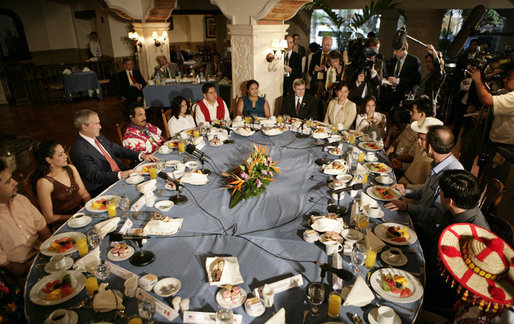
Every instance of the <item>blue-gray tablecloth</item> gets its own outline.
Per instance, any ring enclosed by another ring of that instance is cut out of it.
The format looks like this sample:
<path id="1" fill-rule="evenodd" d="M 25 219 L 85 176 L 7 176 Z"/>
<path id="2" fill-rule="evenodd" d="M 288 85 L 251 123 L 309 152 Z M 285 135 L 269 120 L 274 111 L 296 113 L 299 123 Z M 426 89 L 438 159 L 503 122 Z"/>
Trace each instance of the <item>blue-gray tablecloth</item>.
<path id="1" fill-rule="evenodd" d="M 179 85 L 148 85 L 143 88 L 143 92 L 146 105 L 152 107 L 170 107 L 173 99 L 178 96 L 182 96 L 195 102 L 203 99 L 202 87 L 204 83 L 196 84 L 188 83 L 184 83 Z M 229 106 L 230 104 L 230 85 L 220 85 L 216 84 L 216 89 L 218 93 Z"/>
<path id="2" fill-rule="evenodd" d="M 63 74 L 63 84 L 65 95 L 71 100 L 73 93 L 81 93 L 90 95 L 89 91 L 95 92 L 98 98 L 103 99 L 102 90 L 98 80 L 97 75 L 94 71 L 89 71 L 87 72 L 74 72 L 70 74 Z"/>
<path id="3" fill-rule="evenodd" d="M 160 277 L 175 277 L 181 280 L 182 286 L 178 296 L 191 298 L 191 310 L 216 311 L 215 295 L 218 289 L 208 284 L 204 265 L 206 256 L 228 255 L 237 256 L 244 283 L 240 286 L 249 293 L 257 286 L 296 274 L 302 274 L 305 282 L 303 287 L 289 290 L 275 296 L 275 305 L 261 317 L 254 319 L 248 316 L 242 307 L 235 308 L 235 313 L 243 314 L 245 323 L 264 323 L 275 312 L 284 306 L 287 316 L 287 323 L 301 323 L 304 310 L 308 308 L 304 292 L 307 282 L 320 280 L 320 270 L 311 261 L 329 262 L 323 245 L 307 243 L 301 238 L 305 228 L 301 223 L 313 212 L 325 213 L 329 196 L 325 175 L 319 172 L 314 160 L 323 154 L 313 139 L 296 139 L 293 132 L 286 132 L 279 136 L 269 138 L 258 132 L 250 138 L 232 134 L 235 144 L 226 144 L 220 147 L 206 146 L 203 150 L 213 160 L 219 169 L 229 171 L 241 164 L 252 151 L 252 143 L 257 142 L 270 147 L 270 153 L 274 160 L 279 160 L 278 166 L 282 168 L 282 172 L 260 197 L 254 197 L 242 202 L 232 209 L 228 208 L 230 193 L 222 188 L 226 180 L 213 173 L 208 184 L 203 186 L 187 186 L 183 193 L 190 201 L 183 205 L 174 206 L 170 211 L 162 214 L 184 219 L 182 231 L 168 238 L 150 239 L 144 248 L 155 252 L 156 261 L 146 267 L 135 267 L 127 260 L 117 264 L 137 274 L 152 273 Z M 33 304 L 28 297 L 29 289 L 45 274 L 41 266 L 33 266 L 29 275 L 25 293 L 26 311 L 30 323 L 40 323 L 55 307 L 44 307 Z M 417 252 L 406 252 L 408 263 L 400 269 L 424 274 L 424 258 L 418 242 L 411 245 Z M 141 195 L 122 179 L 107 190 L 106 194 L 126 195 L 133 202 Z M 368 312 L 376 307 L 375 302 L 365 307 L 341 307 L 340 318 L 346 322 L 350 322 L 347 313 L 358 313 L 367 321 Z M 405 323 L 414 321 L 420 308 L 422 299 L 412 303 L 402 305 L 415 310 L 408 315 L 400 315 Z M 407 214 L 384 210 L 388 221 L 405 221 L 409 219 Z M 320 317 L 309 317 L 306 323 L 321 323 L 329 320 L 326 314 L 327 304 L 323 305 Z M 78 310 L 81 324 L 95 319 L 92 310 Z M 88 296 L 85 290 L 76 297 L 60 306 L 66 308 L 74 305 Z M 123 291 L 123 281 L 111 274 L 108 280 L 113 287 Z M 128 315 L 137 313 L 136 300 L 125 299 Z M 165 155 L 157 154 L 162 160 L 181 160 L 186 156 L 175 153 Z M 91 224 L 78 230 L 85 233 L 103 219 L 94 218 Z M 349 257 L 343 255 L 343 268 L 351 269 Z M 349 208 L 352 201 L 351 195 L 346 195 L 342 204 Z M 46 263 L 49 258 L 39 255 L 34 264 Z M 144 225 L 143 216 L 138 220 L 133 219 L 135 228 Z M 164 190 L 164 195 L 156 200 L 166 199 L 175 193 Z M 396 307 L 394 303 L 382 302 L 402 313 L 407 311 Z M 104 240 L 101 247 L 102 252 L 108 251 L 108 240 Z M 376 268 L 387 267 L 377 256 Z M 58 232 L 76 231 L 64 225 Z M 157 189 L 163 189 L 164 181 L 159 178 Z M 149 217 L 155 209 L 143 207 Z M 374 227 L 381 220 L 371 219 L 370 226 Z M 223 233 L 222 226 L 213 216 L 220 220 L 228 234 Z M 165 321 L 160 315 L 155 315 L 156 321 Z M 207 162 L 206 167 L 212 170 L 217 169 Z M 162 299 L 170 305 L 172 297 Z M 362 277 L 368 271 L 362 266 Z M 381 160 L 386 161 L 385 155 L 380 154 Z M 345 215 L 345 221 L 349 223 L 349 215 Z M 173 322 L 181 323 L 180 317 Z M 373 175 L 368 180 L 373 182 Z"/>

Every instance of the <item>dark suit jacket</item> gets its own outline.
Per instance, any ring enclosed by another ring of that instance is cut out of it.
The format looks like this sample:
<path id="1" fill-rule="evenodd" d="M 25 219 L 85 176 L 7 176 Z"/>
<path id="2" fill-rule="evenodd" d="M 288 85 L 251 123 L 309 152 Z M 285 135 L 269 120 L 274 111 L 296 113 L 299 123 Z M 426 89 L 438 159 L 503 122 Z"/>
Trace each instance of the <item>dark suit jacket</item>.
<path id="1" fill-rule="evenodd" d="M 80 174 L 86 189 L 93 197 L 118 180 L 117 172 L 113 172 L 108 162 L 102 154 L 79 134 L 70 151 L 70 157 Z M 97 139 L 118 165 L 121 170 L 126 170 L 130 169 L 119 159 L 124 158 L 138 160 L 139 153 L 107 140 L 101 133 Z"/>
<path id="2" fill-rule="evenodd" d="M 373 78 L 368 78 L 367 74 L 365 80 L 358 88 L 356 82 L 358 76 L 358 72 L 355 72 L 350 83 L 350 87 L 349 100 L 360 106 L 362 99 L 362 94 L 366 84 L 367 86 L 367 96 L 373 96 L 378 99 L 379 95 L 379 91 L 383 76 L 384 64 L 382 60 L 375 58 L 374 68 L 378 74 Z"/>
<path id="3" fill-rule="evenodd" d="M 408 53 L 402 68 L 398 77 L 399 77 L 400 81 L 396 88 L 396 91 L 401 98 L 402 99 L 404 95 L 413 90 L 415 86 L 419 85 L 421 78 L 421 74 L 420 61 L 417 57 L 412 55 Z M 394 76 L 394 72 L 397 62 L 397 58 L 394 56 L 390 62 L 388 73 L 388 76 Z"/>
<path id="4" fill-rule="evenodd" d="M 125 69 L 124 69 L 118 73 L 119 93 L 121 97 L 129 98 L 130 96 L 131 88 L 133 88 L 137 90 L 137 88 L 133 87 L 130 86 L 129 78 L 128 77 Z M 132 69 L 132 73 L 137 82 L 137 83 L 141 84 L 143 88 L 146 86 L 146 81 L 138 70 Z"/>
<path id="5" fill-rule="evenodd" d="M 316 112 L 317 114 L 315 98 L 311 95 L 305 94 L 302 102 L 298 117 L 296 114 L 296 109 L 295 96 L 294 92 L 286 96 L 283 101 L 282 108 L 282 114 L 286 114 L 292 117 L 296 117 L 302 119 L 316 118 Z"/>
<path id="6" fill-rule="evenodd" d="M 293 92 L 293 90 L 292 85 L 294 80 L 298 78 L 301 78 L 302 73 L 301 60 L 301 56 L 297 53 L 293 51 L 290 54 L 289 63 L 289 67 L 291 67 L 292 69 L 288 78 L 284 74 L 284 94 L 287 94 Z"/>
<path id="7" fill-rule="evenodd" d="M 320 50 L 315 53 L 312 56 L 308 71 L 308 72 L 311 76 L 311 90 L 316 89 L 317 77 L 317 72 L 313 71 L 316 65 L 320 66 L 321 64 L 321 55 L 322 51 Z M 328 58 L 328 54 L 327 53 L 326 62 L 326 66 L 327 70 L 330 62 Z M 323 77 L 323 84 L 325 83 L 326 79 L 326 72 L 323 72 L 324 76 Z"/>

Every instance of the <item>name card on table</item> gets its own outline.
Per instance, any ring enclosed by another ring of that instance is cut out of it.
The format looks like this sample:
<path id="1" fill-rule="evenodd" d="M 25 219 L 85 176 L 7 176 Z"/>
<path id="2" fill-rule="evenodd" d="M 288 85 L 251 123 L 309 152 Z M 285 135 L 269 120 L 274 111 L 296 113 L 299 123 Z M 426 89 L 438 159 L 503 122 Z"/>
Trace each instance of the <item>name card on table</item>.
<path id="1" fill-rule="evenodd" d="M 302 133 L 308 135 L 310 135 L 312 130 L 311 129 L 310 127 L 304 127 L 303 130 L 301 130 Z"/>
<path id="2" fill-rule="evenodd" d="M 125 235 L 130 228 L 132 228 L 133 224 L 133 222 L 129 219 L 126 220 L 126 221 L 119 231 L 120 234 Z"/>
<path id="3" fill-rule="evenodd" d="M 297 287 L 301 287 L 303 284 L 303 278 L 301 274 L 299 274 L 288 278 L 271 283 L 269 285 L 273 290 L 275 294 L 291 289 Z M 263 298 L 261 293 L 263 288 L 263 286 L 261 287 L 255 288 L 253 292 L 255 296 L 262 298 Z"/>
<path id="4" fill-rule="evenodd" d="M 110 267 L 110 269 L 111 273 L 125 280 L 136 274 L 115 264 L 111 262 L 107 261 L 105 261 Z"/>
<path id="5" fill-rule="evenodd" d="M 144 195 L 138 199 L 130 208 L 131 211 L 136 212 L 140 210 L 145 204 L 145 197 Z"/>
<path id="6" fill-rule="evenodd" d="M 169 321 L 171 322 L 172 321 L 179 316 L 178 312 L 173 309 L 161 301 L 157 299 L 150 294 L 139 287 L 138 287 L 136 291 L 136 298 L 140 300 L 152 300 L 155 302 L 156 308 L 156 312 L 161 315 Z"/>
<path id="7" fill-rule="evenodd" d="M 216 322 L 216 313 L 202 312 L 188 311 L 184 311 L 183 314 L 183 322 L 186 323 L 210 323 L 215 324 Z M 233 317 L 233 323 L 236 324 L 242 324 L 243 320 L 242 315 L 238 314 L 234 314 Z"/>

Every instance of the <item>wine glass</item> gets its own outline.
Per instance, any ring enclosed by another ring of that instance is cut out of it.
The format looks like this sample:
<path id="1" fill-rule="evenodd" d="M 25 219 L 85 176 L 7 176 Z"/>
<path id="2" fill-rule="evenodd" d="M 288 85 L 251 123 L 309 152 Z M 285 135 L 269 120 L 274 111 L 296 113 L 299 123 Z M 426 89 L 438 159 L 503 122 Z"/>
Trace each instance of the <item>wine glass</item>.
<path id="1" fill-rule="evenodd" d="M 358 247 L 357 244 L 354 244 L 351 254 L 351 261 L 354 267 L 354 271 L 357 275 L 358 274 L 360 273 L 359 266 L 363 265 L 365 261 L 365 252 L 361 251 Z"/>
<path id="2" fill-rule="evenodd" d="M 311 305 L 311 313 L 314 317 L 315 316 L 319 315 L 320 312 L 319 307 L 323 301 L 325 297 L 325 293 L 324 288 L 321 282 L 315 282 L 317 283 L 312 283 L 308 286 L 307 291 L 307 299 L 308 301 Z"/>
<path id="3" fill-rule="evenodd" d="M 149 321 L 148 322 L 148 323 L 153 324 L 153 320 L 152 320 L 156 309 L 156 305 L 154 300 L 152 299 L 140 299 L 142 300 L 138 300 L 138 312 L 141 317 Z"/>
<path id="4" fill-rule="evenodd" d="M 110 273 L 110 266 L 103 260 L 101 260 L 100 264 L 96 266 L 95 271 L 95 275 L 100 281 L 105 282 Z"/>
<path id="5" fill-rule="evenodd" d="M 122 215 L 123 218 L 128 218 L 129 215 L 128 214 L 126 211 L 130 206 L 130 201 L 128 197 L 124 196 L 122 196 L 119 205 L 119 207 L 122 211 L 123 212 Z"/>
<path id="6" fill-rule="evenodd" d="M 101 239 L 99 235 L 93 230 L 92 230 L 87 233 L 87 237 L 89 244 L 90 245 L 93 250 L 101 244 Z"/>
<path id="7" fill-rule="evenodd" d="M 216 324 L 228 324 L 233 322 L 233 311 L 230 309 L 225 308 L 220 306 L 219 305 L 216 314 Z"/>
<path id="8" fill-rule="evenodd" d="M 367 227 L 369 224 L 369 218 L 367 215 L 363 214 L 358 214 L 357 217 L 356 224 L 357 222 L 357 226 L 364 234 L 364 231 Z"/>

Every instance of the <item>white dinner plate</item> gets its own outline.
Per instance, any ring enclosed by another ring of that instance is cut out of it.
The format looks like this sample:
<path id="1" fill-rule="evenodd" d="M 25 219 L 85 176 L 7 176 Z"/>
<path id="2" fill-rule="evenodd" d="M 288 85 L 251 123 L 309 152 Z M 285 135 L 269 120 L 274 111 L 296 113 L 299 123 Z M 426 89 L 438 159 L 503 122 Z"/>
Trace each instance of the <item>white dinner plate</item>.
<path id="1" fill-rule="evenodd" d="M 322 171 L 326 174 L 331 175 L 339 175 L 345 173 L 348 169 L 348 167 L 346 165 L 345 167 L 346 161 L 342 160 L 335 160 L 330 163 L 322 167 Z M 339 169 L 333 169 L 332 166 L 334 162 L 338 162 L 342 164 L 343 166 L 343 168 Z"/>
<path id="2" fill-rule="evenodd" d="M 115 256 L 112 252 L 113 249 L 109 250 L 107 254 L 108 259 L 116 262 L 126 260 L 130 258 L 134 253 L 135 251 L 133 247 L 128 245 L 127 250 L 128 251 L 126 255 L 122 257 L 118 256 Z"/>
<path id="3" fill-rule="evenodd" d="M 364 167 L 369 171 L 375 173 L 388 173 L 392 171 L 391 167 L 386 164 L 382 162 L 368 162 L 364 164 Z M 383 168 L 385 170 L 381 171 L 377 170 L 377 169 L 381 169 Z"/>
<path id="4" fill-rule="evenodd" d="M 373 141 L 368 141 L 370 142 L 361 142 L 357 145 L 362 149 L 368 151 L 378 151 L 384 148 L 384 147 Z M 371 147 L 367 146 L 372 144 L 376 144 L 376 148 Z"/>
<path id="5" fill-rule="evenodd" d="M 419 280 L 413 275 L 409 272 L 394 268 L 381 268 L 374 272 L 371 276 L 370 280 L 371 286 L 375 292 L 385 299 L 393 302 L 400 303 L 408 303 L 415 302 L 423 296 L 423 286 Z M 391 292 L 384 291 L 381 286 L 382 280 L 382 275 L 388 275 L 386 274 L 405 276 L 408 283 L 406 287 L 410 289 L 413 293 L 410 297 L 406 297 L 402 298 L 399 294 L 395 294 Z"/>
<path id="6" fill-rule="evenodd" d="M 131 176 L 127 178 L 126 179 L 126 183 L 133 185 L 136 185 L 144 181 L 144 177 L 138 175 L 136 176 Z"/>
<path id="7" fill-rule="evenodd" d="M 391 201 L 401 199 L 402 195 L 398 190 L 387 186 L 372 186 L 367 188 L 366 192 L 371 198 L 382 201 Z M 393 196 L 392 198 L 383 198 L 379 195 L 377 191 L 378 189 L 382 189 L 387 190 L 391 192 Z"/>
<path id="8" fill-rule="evenodd" d="M 81 292 L 85 285 L 86 277 L 82 273 L 75 271 L 63 271 L 51 274 L 42 278 L 31 288 L 29 295 L 30 300 L 34 303 L 38 305 L 46 306 L 50 306 L 60 304 L 71 299 L 77 295 Z M 57 280 L 61 280 L 67 274 L 71 274 L 71 281 L 73 292 L 69 295 L 63 298 L 55 300 L 50 301 L 45 299 L 46 294 L 40 291 L 45 287 L 47 283 Z"/>
<path id="9" fill-rule="evenodd" d="M 78 232 L 67 232 L 63 233 L 55 234 L 42 243 L 40 247 L 40 253 L 47 256 L 63 255 L 67 255 L 77 251 L 76 243 L 75 245 L 74 243 L 73 248 L 69 249 L 62 253 L 58 253 L 54 251 L 49 250 L 50 246 L 50 242 L 67 237 L 68 237 L 75 240 L 75 242 L 80 239 L 82 238 L 86 238 L 85 234 Z"/>
<path id="10" fill-rule="evenodd" d="M 185 163 L 185 165 L 188 169 L 192 170 L 190 169 L 196 169 L 201 166 L 201 163 L 198 161 L 189 161 Z"/>
<path id="11" fill-rule="evenodd" d="M 247 131 L 243 128 L 239 128 L 233 132 L 241 136 L 246 137 L 253 135 L 256 132 L 252 130 Z"/>
<path id="12" fill-rule="evenodd" d="M 417 236 L 414 230 L 413 230 L 409 227 L 401 224 L 393 223 L 383 223 L 377 225 L 374 230 L 375 234 L 382 240 L 387 243 L 395 245 L 409 245 L 415 243 L 417 240 Z M 410 236 L 408 240 L 402 242 L 394 241 L 387 236 L 387 228 L 390 226 L 397 226 L 401 228 L 403 228 L 407 227 L 407 232 Z"/>
<path id="13" fill-rule="evenodd" d="M 181 281 L 176 278 L 170 277 L 159 280 L 155 285 L 154 284 L 153 290 L 156 295 L 163 297 L 167 297 L 175 295 L 181 288 Z M 173 288 L 167 289 L 172 286 Z"/>
<path id="14" fill-rule="evenodd" d="M 241 295 L 239 301 L 236 303 L 229 302 L 224 299 L 222 293 L 225 289 L 225 288 L 221 289 L 220 289 L 216 295 L 216 300 L 219 305 L 225 308 L 230 309 L 236 308 L 242 305 L 246 301 L 247 297 L 247 293 L 241 287 Z"/>
<path id="15" fill-rule="evenodd" d="M 174 167 L 182 162 L 178 161 L 180 160 L 169 160 L 165 162 L 165 165 L 168 167 Z"/>
<path id="16" fill-rule="evenodd" d="M 163 170 L 161 167 L 161 162 L 154 162 L 152 163 L 146 163 L 136 166 L 135 171 L 142 172 L 140 173 L 148 175 L 150 173 L 147 171 L 143 171 L 144 168 L 147 167 L 155 166 L 157 170 L 157 173 Z"/>
<path id="17" fill-rule="evenodd" d="M 363 239 L 364 237 L 363 233 L 357 230 L 353 229 L 346 229 L 342 231 L 341 235 L 346 241 L 353 242 L 357 242 Z"/>
<path id="18" fill-rule="evenodd" d="M 92 199 L 87 202 L 85 206 L 85 209 L 90 212 L 97 213 L 107 212 L 107 209 L 104 209 L 100 210 L 92 208 L 92 204 L 97 201 L 104 199 L 112 200 L 110 199 L 115 198 L 117 198 L 118 199 L 116 205 L 118 205 L 120 200 L 121 200 L 121 197 L 116 195 L 102 195 L 104 196 L 99 196 Z"/>

